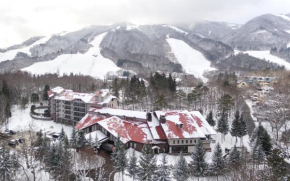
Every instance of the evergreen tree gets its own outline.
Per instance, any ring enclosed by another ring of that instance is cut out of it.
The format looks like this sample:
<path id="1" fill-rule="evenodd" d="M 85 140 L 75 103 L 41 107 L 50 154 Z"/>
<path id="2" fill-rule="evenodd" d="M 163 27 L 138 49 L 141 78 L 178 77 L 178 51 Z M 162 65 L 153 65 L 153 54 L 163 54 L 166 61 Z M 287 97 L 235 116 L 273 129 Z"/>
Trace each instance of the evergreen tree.
<path id="1" fill-rule="evenodd" d="M 9 101 L 10 99 L 10 91 L 6 82 L 7 81 L 3 79 L 2 82 L 2 93 Z"/>
<path id="2" fill-rule="evenodd" d="M 231 150 L 230 155 L 229 153 L 229 158 L 228 160 L 229 164 L 239 164 L 241 157 L 240 158 L 240 153 L 237 149 L 235 144 L 234 146 Z"/>
<path id="3" fill-rule="evenodd" d="M 114 147 L 113 151 L 111 155 L 111 159 L 113 163 L 114 166 L 118 164 L 118 156 L 121 148 L 121 144 L 122 144 L 119 136 L 118 136 L 115 141 L 114 143 Z"/>
<path id="4" fill-rule="evenodd" d="M 100 149 L 99 148 L 101 144 L 99 141 L 97 134 L 97 132 L 94 139 L 94 143 L 93 145 L 96 149 Z"/>
<path id="5" fill-rule="evenodd" d="M 32 103 L 40 102 L 39 101 L 39 97 L 37 93 L 33 93 L 32 92 L 31 97 L 30 99 Z"/>
<path id="6" fill-rule="evenodd" d="M 43 134 L 41 129 L 38 133 L 37 131 L 37 137 L 36 141 L 35 146 L 39 146 L 42 145 L 43 139 Z"/>
<path id="7" fill-rule="evenodd" d="M 219 121 L 218 120 L 217 131 L 223 134 L 224 135 L 226 135 L 227 134 L 229 130 L 228 123 L 226 119 L 225 114 L 222 114 L 222 115 Z"/>
<path id="8" fill-rule="evenodd" d="M 113 81 L 112 86 L 112 92 L 114 96 L 119 97 L 119 89 L 120 91 L 119 81 L 116 77 Z"/>
<path id="9" fill-rule="evenodd" d="M 0 180 L 6 181 L 11 179 L 13 173 L 13 169 L 15 169 L 15 163 L 12 161 L 9 150 L 5 149 L 5 147 L 2 147 L 2 149 L 0 153 Z"/>
<path id="10" fill-rule="evenodd" d="M 244 119 L 242 113 L 239 120 L 239 127 L 238 136 L 241 140 L 241 144 L 242 142 L 242 138 L 247 135 L 247 130 L 246 123 Z"/>
<path id="11" fill-rule="evenodd" d="M 22 97 L 21 100 L 21 109 L 25 109 L 25 108 L 29 101 L 27 97 Z"/>
<path id="12" fill-rule="evenodd" d="M 275 149 L 272 150 L 271 154 L 267 157 L 268 168 L 267 168 L 269 176 L 269 180 L 277 181 L 280 180 L 285 180 L 285 178 L 287 175 L 288 173 L 288 180 L 289 178 L 289 169 L 287 172 L 287 164 L 284 159 L 281 155 L 282 155 L 280 150 L 275 148 Z"/>
<path id="13" fill-rule="evenodd" d="M 255 147 L 252 149 L 252 158 L 255 164 L 256 162 L 257 166 L 257 167 L 263 162 L 265 158 L 265 154 L 262 147 L 259 143 L 256 143 Z"/>
<path id="14" fill-rule="evenodd" d="M 129 162 L 127 166 L 127 168 L 128 176 L 133 179 L 133 181 L 136 179 L 137 175 L 139 169 L 137 163 L 137 158 L 135 154 L 135 150 L 133 150 L 133 152 L 129 160 Z"/>
<path id="15" fill-rule="evenodd" d="M 60 157 L 58 150 L 59 149 L 57 144 L 52 144 L 45 157 L 46 168 L 50 171 L 56 170 L 58 167 Z"/>
<path id="16" fill-rule="evenodd" d="M 211 110 L 209 114 L 208 114 L 206 119 L 208 123 L 212 126 L 216 126 L 214 125 L 216 124 L 214 119 L 213 118 L 213 114 Z"/>
<path id="17" fill-rule="evenodd" d="M 220 175 L 224 173 L 226 166 L 226 164 L 222 154 L 222 150 L 219 143 L 216 146 L 215 150 L 213 154 L 212 159 L 211 168 L 214 173 L 217 177 L 217 181 L 218 179 L 218 175 Z"/>
<path id="18" fill-rule="evenodd" d="M 94 142 L 93 142 L 91 134 L 89 134 L 89 137 L 87 141 L 88 146 L 90 146 L 90 147 L 94 145 Z"/>
<path id="19" fill-rule="evenodd" d="M 84 146 L 86 142 L 86 140 L 83 130 L 80 130 L 78 133 L 76 145 L 79 149 L 80 148 Z"/>
<path id="20" fill-rule="evenodd" d="M 169 181 L 171 180 L 170 175 L 170 169 L 168 165 L 167 164 L 167 158 L 166 154 L 163 154 L 161 163 L 159 166 L 158 164 L 158 168 L 156 172 L 156 179 L 153 180 L 157 181 Z"/>
<path id="21" fill-rule="evenodd" d="M 76 127 L 73 127 L 72 134 L 71 133 L 70 144 L 73 146 L 71 147 L 76 147 L 77 145 L 77 134 L 75 128 Z"/>
<path id="22" fill-rule="evenodd" d="M 62 126 L 61 131 L 59 135 L 59 137 L 61 140 L 65 138 L 66 136 L 66 132 L 65 134 L 64 130 Z"/>
<path id="23" fill-rule="evenodd" d="M 272 144 L 270 136 L 263 126 L 260 123 L 258 127 L 256 127 L 251 136 L 250 143 L 251 146 L 253 147 L 257 146 L 257 144 L 261 145 L 265 154 L 268 155 L 270 152 L 272 148 Z"/>
<path id="24" fill-rule="evenodd" d="M 206 163 L 205 158 L 206 151 L 205 150 L 203 147 L 201 140 L 198 140 L 197 145 L 196 145 L 194 150 L 191 155 L 191 160 L 192 158 L 191 165 L 191 169 L 194 176 L 200 177 L 204 176 L 207 169 L 208 164 Z"/>
<path id="25" fill-rule="evenodd" d="M 233 121 L 232 122 L 231 128 L 230 132 L 233 137 L 236 137 L 236 144 L 237 142 L 237 137 L 239 136 L 240 124 L 240 115 L 238 109 L 235 114 L 235 117 Z"/>
<path id="26" fill-rule="evenodd" d="M 174 167 L 173 172 L 173 178 L 177 181 L 184 181 L 188 180 L 189 176 L 188 166 L 184 157 L 183 156 L 181 152 L 178 159 L 178 160 Z"/>
<path id="27" fill-rule="evenodd" d="M 45 86 L 43 90 L 43 100 L 48 100 L 48 91 L 50 90 L 50 86 L 49 85 L 45 85 Z"/>
<path id="28" fill-rule="evenodd" d="M 233 101 L 232 96 L 228 94 L 224 94 L 218 101 L 218 112 L 221 114 L 225 114 L 227 117 L 230 110 L 231 110 L 234 104 Z"/>
<path id="29" fill-rule="evenodd" d="M 153 151 L 151 144 L 147 143 L 143 146 L 142 153 L 142 155 L 141 155 L 139 163 L 140 165 L 138 176 L 140 180 L 153 180 L 156 174 L 156 167 L 157 169 L 156 162 L 156 158 Z"/>

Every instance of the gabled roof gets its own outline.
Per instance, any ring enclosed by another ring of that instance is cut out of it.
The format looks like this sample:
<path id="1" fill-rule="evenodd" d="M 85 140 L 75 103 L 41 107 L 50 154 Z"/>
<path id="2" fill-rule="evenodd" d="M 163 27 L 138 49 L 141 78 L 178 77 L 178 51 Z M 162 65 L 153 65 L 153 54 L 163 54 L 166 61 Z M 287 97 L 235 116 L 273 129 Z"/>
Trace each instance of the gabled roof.
<path id="1" fill-rule="evenodd" d="M 153 138 L 146 122 L 136 121 L 124 120 L 119 118 L 115 116 L 108 118 L 98 122 L 99 126 L 100 125 L 117 138 L 119 136 L 121 141 L 124 143 L 131 141 L 142 143 L 150 142 L 151 143 L 156 143 L 156 142 Z"/>
<path id="2" fill-rule="evenodd" d="M 206 134 L 207 135 L 217 134 L 216 133 L 206 121 L 199 112 L 195 111 L 191 112 L 185 111 L 155 111 L 155 113 L 158 119 L 160 118 L 160 115 L 164 115 L 166 120 L 165 123 L 161 123 L 161 127 L 163 128 L 165 134 L 168 139 L 174 139 L 195 138 L 205 138 Z M 182 124 L 182 127 L 178 126 Z"/>
<path id="3" fill-rule="evenodd" d="M 107 118 L 106 116 L 98 115 L 93 115 L 89 113 L 87 113 L 77 124 L 75 127 L 76 129 L 80 130 L 95 124 L 98 122 Z"/>
<path id="4" fill-rule="evenodd" d="M 154 139 L 159 140 L 163 140 L 167 139 L 167 138 L 163 130 L 159 121 L 155 116 L 151 115 L 151 119 L 152 117 L 151 121 L 148 121 L 147 123 L 150 130 Z"/>
<path id="5" fill-rule="evenodd" d="M 126 117 L 142 119 L 146 120 L 146 114 L 148 113 L 141 111 L 128 110 L 113 108 L 109 108 L 105 107 L 100 109 L 97 108 L 93 111 L 96 113 L 98 112 L 102 114 L 107 114 L 115 116 L 126 116 Z"/>

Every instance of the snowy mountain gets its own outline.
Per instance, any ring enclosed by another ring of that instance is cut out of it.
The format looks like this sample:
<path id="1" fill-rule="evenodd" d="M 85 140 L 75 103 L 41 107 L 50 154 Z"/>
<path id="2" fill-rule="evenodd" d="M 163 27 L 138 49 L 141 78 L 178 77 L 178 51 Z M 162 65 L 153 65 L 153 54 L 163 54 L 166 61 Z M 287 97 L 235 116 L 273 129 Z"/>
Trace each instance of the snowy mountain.
<path id="1" fill-rule="evenodd" d="M 272 47 L 286 47 L 290 40 L 290 17 L 285 15 L 265 14 L 252 19 L 248 22 L 224 37 L 222 39 L 223 42 L 233 47 L 233 48 L 237 48 L 241 50 L 268 50 Z"/>
<path id="2" fill-rule="evenodd" d="M 0 52 L 0 71 L 24 70 L 35 74 L 54 73 L 58 73 L 59 75 L 73 73 L 90 75 L 97 78 L 103 78 L 107 73 L 125 70 L 132 70 L 136 72 L 150 72 L 159 70 L 167 72 L 188 72 L 186 67 L 177 55 L 173 53 L 173 49 L 167 40 L 171 38 L 182 41 L 190 52 L 197 51 L 199 56 L 194 56 L 197 54 L 188 53 L 191 57 L 187 58 L 192 61 L 192 66 L 198 66 L 194 63 L 204 61 L 209 62 L 221 59 L 234 53 L 232 48 L 220 42 L 213 40 L 205 39 L 171 25 L 145 25 L 139 26 L 129 23 L 121 23 L 108 26 L 92 26 L 73 32 L 67 32 L 54 35 L 47 37 L 33 38 L 34 41 L 14 46 Z M 202 72 L 199 72 L 200 76 L 202 79 Z"/>

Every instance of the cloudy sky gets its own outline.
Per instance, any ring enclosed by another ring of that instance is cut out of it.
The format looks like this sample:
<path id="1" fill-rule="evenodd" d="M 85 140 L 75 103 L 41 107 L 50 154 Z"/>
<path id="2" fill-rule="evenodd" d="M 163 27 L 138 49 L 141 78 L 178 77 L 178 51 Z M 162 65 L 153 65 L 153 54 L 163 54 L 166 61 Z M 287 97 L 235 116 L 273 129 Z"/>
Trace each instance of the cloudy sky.
<path id="1" fill-rule="evenodd" d="M 95 24 L 108 24 L 126 21 L 138 24 L 175 23 L 189 23 L 201 20 L 223 21 L 242 24 L 254 17 L 265 13 L 282 14 L 290 13 L 290 0 L 0 0 L 0 48 L 4 48 L 21 42 L 33 36 L 48 35 L 65 31 L 71 31 Z"/>

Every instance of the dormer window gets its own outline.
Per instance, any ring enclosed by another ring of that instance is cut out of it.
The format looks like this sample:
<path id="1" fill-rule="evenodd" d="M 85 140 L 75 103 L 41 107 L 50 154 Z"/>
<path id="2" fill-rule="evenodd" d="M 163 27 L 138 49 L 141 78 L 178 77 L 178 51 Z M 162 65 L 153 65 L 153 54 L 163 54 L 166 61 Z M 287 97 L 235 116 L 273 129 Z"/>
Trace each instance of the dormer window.
<path id="1" fill-rule="evenodd" d="M 160 121 L 161 123 L 165 123 L 166 121 L 165 115 L 160 115 Z"/>
<path id="2" fill-rule="evenodd" d="M 182 128 L 183 126 L 183 124 L 181 122 L 180 124 L 176 124 L 177 127 Z"/>

